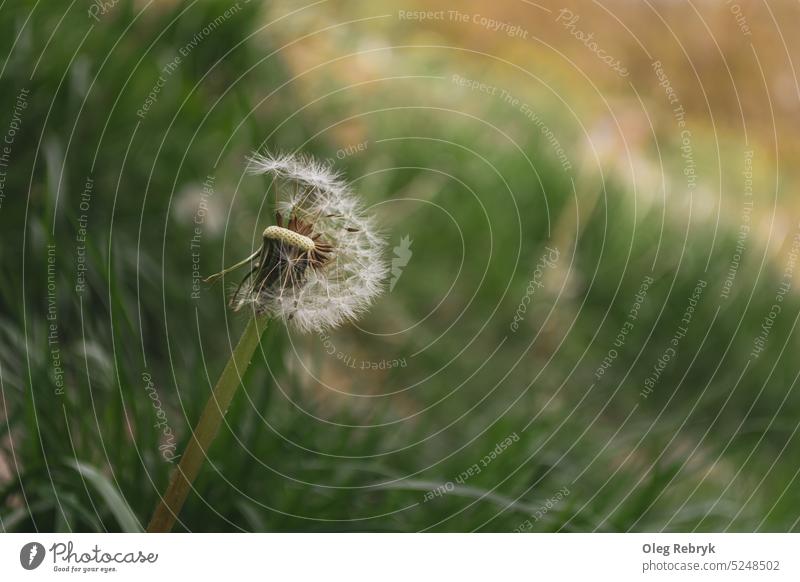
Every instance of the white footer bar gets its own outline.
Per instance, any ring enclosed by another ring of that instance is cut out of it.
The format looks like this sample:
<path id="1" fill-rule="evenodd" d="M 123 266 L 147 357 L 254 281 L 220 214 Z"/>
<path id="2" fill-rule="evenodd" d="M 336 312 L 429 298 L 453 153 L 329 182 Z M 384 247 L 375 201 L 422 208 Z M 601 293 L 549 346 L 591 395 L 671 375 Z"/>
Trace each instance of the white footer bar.
<path id="1" fill-rule="evenodd" d="M 313 580 L 329 582 L 457 580 L 639 580 L 800 580 L 800 537 L 795 534 L 251 534 L 0 534 L 0 580 L 87 579 L 117 581 L 175 578 L 183 582 L 213 580 Z"/>

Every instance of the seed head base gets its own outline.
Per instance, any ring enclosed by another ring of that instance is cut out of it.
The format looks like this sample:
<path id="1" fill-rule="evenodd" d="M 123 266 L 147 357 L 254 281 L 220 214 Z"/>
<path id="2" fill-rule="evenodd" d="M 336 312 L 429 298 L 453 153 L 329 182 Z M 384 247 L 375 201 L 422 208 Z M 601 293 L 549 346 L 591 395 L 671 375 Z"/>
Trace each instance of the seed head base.
<path id="1" fill-rule="evenodd" d="M 263 233 L 263 238 L 282 241 L 287 244 L 291 245 L 305 252 L 311 251 L 315 249 L 315 242 L 311 238 L 298 233 L 283 227 L 273 225 L 266 228 Z"/>

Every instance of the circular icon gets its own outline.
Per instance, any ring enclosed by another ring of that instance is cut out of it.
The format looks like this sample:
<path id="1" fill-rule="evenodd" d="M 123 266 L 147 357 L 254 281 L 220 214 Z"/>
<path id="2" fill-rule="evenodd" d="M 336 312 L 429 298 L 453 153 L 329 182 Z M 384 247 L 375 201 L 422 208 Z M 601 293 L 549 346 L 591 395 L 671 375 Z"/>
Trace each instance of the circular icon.
<path id="1" fill-rule="evenodd" d="M 23 568 L 27 570 L 32 570 L 40 566 L 44 559 L 45 555 L 45 549 L 43 545 L 37 542 L 29 542 L 23 546 L 20 552 L 20 562 Z"/>

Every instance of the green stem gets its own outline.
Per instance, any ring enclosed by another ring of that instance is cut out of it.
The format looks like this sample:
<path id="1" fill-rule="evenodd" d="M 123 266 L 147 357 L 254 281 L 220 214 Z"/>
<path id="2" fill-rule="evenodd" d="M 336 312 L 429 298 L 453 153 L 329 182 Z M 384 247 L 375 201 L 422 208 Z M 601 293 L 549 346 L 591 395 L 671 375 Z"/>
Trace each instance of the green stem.
<path id="1" fill-rule="evenodd" d="M 178 466 L 173 473 L 166 491 L 157 506 L 147 529 L 149 533 L 167 532 L 171 530 L 184 503 L 195 479 L 207 456 L 207 452 L 217 435 L 223 419 L 247 369 L 265 328 L 266 320 L 264 316 L 254 315 L 249 322 L 217 382 Z"/>

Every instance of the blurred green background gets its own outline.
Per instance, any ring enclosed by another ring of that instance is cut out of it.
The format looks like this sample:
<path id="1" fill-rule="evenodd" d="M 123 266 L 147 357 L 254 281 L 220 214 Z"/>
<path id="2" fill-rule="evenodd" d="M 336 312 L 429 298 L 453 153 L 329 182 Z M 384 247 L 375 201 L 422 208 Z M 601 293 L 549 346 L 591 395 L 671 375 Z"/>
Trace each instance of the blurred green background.
<path id="1" fill-rule="evenodd" d="M 293 334 L 276 322 L 265 337 L 176 529 L 196 531 L 795 531 L 800 517 L 796 322 L 800 306 L 793 281 L 798 225 L 794 207 L 797 97 L 792 42 L 774 43 L 784 18 L 798 18 L 796 4 L 740 2 L 750 35 L 728 7 L 665 2 L 639 6 L 507 2 L 498 6 L 390 1 L 370 3 L 204 2 L 31 3 L 17 0 L 0 5 L 0 129 L 8 146 L 0 210 L 0 525 L 4 531 L 136 531 L 146 522 L 245 321 L 225 308 L 226 288 L 196 281 L 247 254 L 272 217 L 265 199 L 270 181 L 243 174 L 251 150 L 302 151 L 332 161 L 382 221 L 397 277 L 365 319 L 322 336 Z M 581 17 L 573 28 L 592 32 L 604 50 L 625 62 L 630 75 L 618 77 L 557 19 L 564 5 Z M 654 68 L 659 60 L 686 113 L 691 156 Z M 416 10 L 444 11 L 442 18 L 405 16 Z"/>

